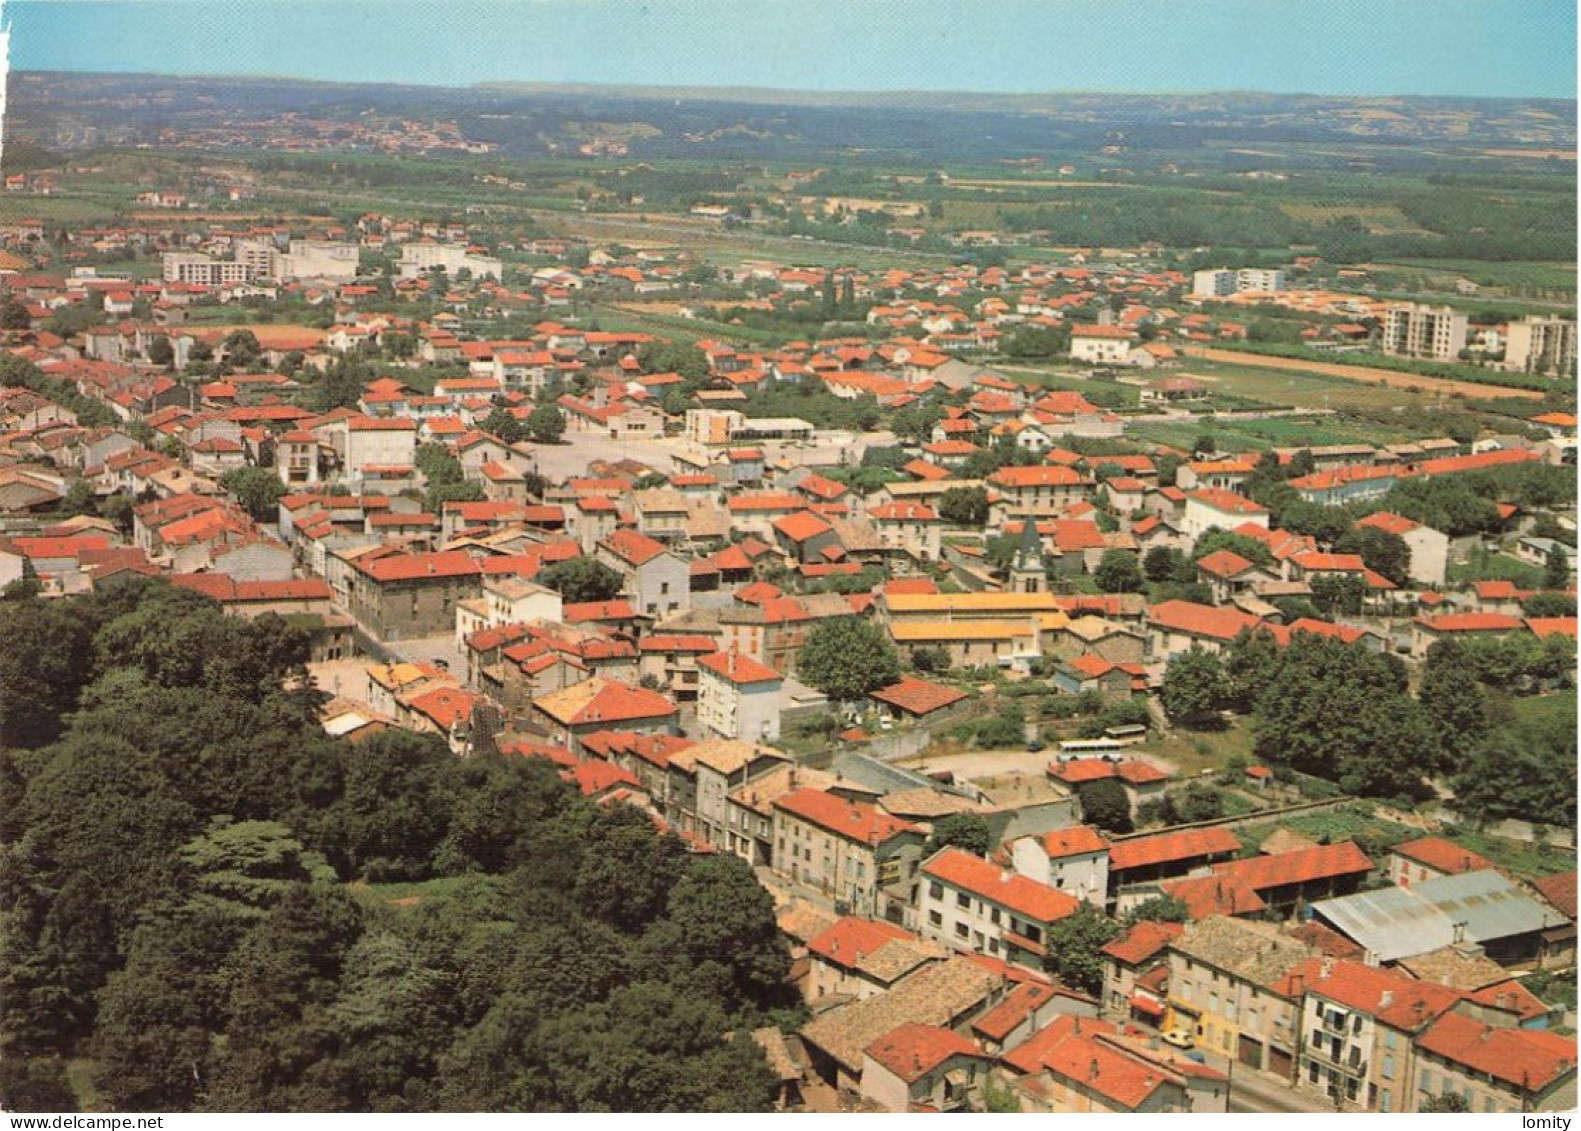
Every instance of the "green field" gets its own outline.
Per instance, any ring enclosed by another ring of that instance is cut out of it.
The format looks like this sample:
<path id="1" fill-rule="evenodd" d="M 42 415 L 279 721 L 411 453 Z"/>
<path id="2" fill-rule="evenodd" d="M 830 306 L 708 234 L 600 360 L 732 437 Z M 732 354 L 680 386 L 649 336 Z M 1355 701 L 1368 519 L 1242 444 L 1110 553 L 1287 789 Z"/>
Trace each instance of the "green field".
<path id="1" fill-rule="evenodd" d="M 1577 288 L 1577 268 L 1575 263 L 1530 261 L 1492 262 L 1466 260 L 1399 259 L 1382 261 L 1376 265 L 1379 269 L 1399 270 L 1401 274 L 1429 278 L 1436 285 L 1446 283 L 1452 289 L 1456 278 L 1463 277 L 1481 286 L 1509 289 L 1517 293 L 1556 290 L 1574 293 Z M 1476 302 L 1473 295 L 1469 301 Z"/>
<path id="2" fill-rule="evenodd" d="M 1542 584 L 1543 569 L 1504 553 L 1489 553 L 1479 550 L 1472 552 L 1471 559 L 1464 563 L 1452 564 L 1447 571 L 1449 584 L 1456 584 L 1484 580 L 1508 580 L 1521 588 L 1540 588 Z"/>

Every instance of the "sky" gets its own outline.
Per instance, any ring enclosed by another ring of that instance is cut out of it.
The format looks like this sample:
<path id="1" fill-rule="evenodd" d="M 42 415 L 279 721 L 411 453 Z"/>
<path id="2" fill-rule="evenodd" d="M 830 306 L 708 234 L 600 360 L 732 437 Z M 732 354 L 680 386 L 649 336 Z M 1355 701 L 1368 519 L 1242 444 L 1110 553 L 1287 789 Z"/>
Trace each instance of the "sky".
<path id="1" fill-rule="evenodd" d="M 839 91 L 912 90 L 1038 93 L 1068 91 L 1167 92 L 1246 90 L 1351 95 L 1405 94 L 1576 98 L 1577 86 L 1577 4 L 1570 0 L 458 0 L 7 0 L 13 69 L 277 76 L 352 82 L 392 82 L 450 86 L 499 81 L 686 86 L 740 86 Z"/>

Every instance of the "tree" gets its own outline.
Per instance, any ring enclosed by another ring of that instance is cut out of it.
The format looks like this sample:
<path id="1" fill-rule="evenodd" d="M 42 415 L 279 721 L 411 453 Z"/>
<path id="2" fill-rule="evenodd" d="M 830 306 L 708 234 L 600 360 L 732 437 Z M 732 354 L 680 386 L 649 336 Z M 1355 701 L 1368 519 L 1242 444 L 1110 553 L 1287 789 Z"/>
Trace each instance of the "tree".
<path id="1" fill-rule="evenodd" d="M 1141 922 L 1155 922 L 1184 923 L 1190 920 L 1189 907 L 1177 897 L 1166 895 L 1154 896 L 1131 908 L 1122 918 L 1123 925 L 1128 929 Z"/>
<path id="2" fill-rule="evenodd" d="M 528 417 L 526 424 L 527 433 L 534 442 L 546 444 L 558 443 L 565 430 L 566 423 L 564 411 L 552 404 L 543 404 L 535 408 Z"/>
<path id="3" fill-rule="evenodd" d="M 954 665 L 948 650 L 942 646 L 925 646 L 913 649 L 910 654 L 911 663 L 914 669 L 921 673 L 946 672 Z"/>
<path id="4" fill-rule="evenodd" d="M 978 856 L 986 856 L 991 846 L 991 836 L 986 821 L 978 814 L 963 813 L 950 815 L 935 822 L 924 853 L 931 854 L 944 847 L 954 846 Z"/>
<path id="5" fill-rule="evenodd" d="M 1373 570 L 1397 585 L 1406 585 L 1410 579 L 1411 550 L 1401 535 L 1370 526 L 1355 526 L 1334 543 L 1336 553 L 1358 554 L 1369 569 Z"/>
<path id="6" fill-rule="evenodd" d="M 796 671 L 799 678 L 837 701 L 857 702 L 872 691 L 896 682 L 901 674 L 900 660 L 886 633 L 877 625 L 851 617 L 822 619 L 809 631 L 797 658 Z"/>
<path id="7" fill-rule="evenodd" d="M 239 329 L 226 336 L 221 346 L 228 364 L 234 367 L 245 369 L 255 364 L 262 355 L 261 346 L 256 336 L 251 330 Z"/>
<path id="8" fill-rule="evenodd" d="M 946 491 L 939 497 L 938 514 L 948 523 L 959 526 L 981 527 L 988 521 L 989 507 L 986 490 L 980 487 L 956 487 Z"/>
<path id="9" fill-rule="evenodd" d="M 1435 764 L 1438 751 L 1436 737 L 1424 709 L 1407 694 L 1404 667 L 1397 657 L 1375 653 L 1330 637 L 1298 632 L 1279 655 L 1255 706 L 1254 725 L 1257 754 L 1266 761 L 1335 781 L 1346 791 L 1367 796 L 1396 797 L 1420 792 L 1422 772 Z"/>
<path id="10" fill-rule="evenodd" d="M 1435 731 L 1441 754 L 1440 767 L 1458 766 L 1489 728 L 1483 704 L 1483 695 L 1474 664 L 1464 648 L 1458 641 L 1447 639 L 1433 644 L 1428 650 L 1417 698 Z"/>
<path id="11" fill-rule="evenodd" d="M 220 485 L 256 520 L 262 522 L 272 522 L 278 519 L 277 501 L 285 494 L 285 487 L 279 476 L 269 469 L 260 467 L 238 467 L 226 472 L 219 478 Z"/>
<path id="12" fill-rule="evenodd" d="M 526 430 L 522 422 L 504 408 L 496 406 L 484 420 L 482 427 L 483 431 L 496 437 L 507 445 L 516 444 L 526 438 Z"/>
<path id="13" fill-rule="evenodd" d="M 1557 826 L 1574 826 L 1576 814 L 1577 762 L 1576 697 L 1573 691 L 1532 702 L 1541 706 L 1521 711 L 1515 718 L 1492 729 L 1472 747 L 1462 769 L 1451 781 L 1457 808 L 1480 820 L 1512 818 Z"/>
<path id="14" fill-rule="evenodd" d="M 1573 617 L 1577 615 L 1577 602 L 1575 597 L 1567 593 L 1559 592 L 1537 592 L 1522 602 L 1522 610 L 1525 616 L 1535 618 L 1562 617 Z"/>
<path id="15" fill-rule="evenodd" d="M 1142 572 L 1149 582 L 1162 583 L 1178 578 L 1183 567 L 1189 568 L 1189 564 L 1183 553 L 1176 547 L 1160 545 L 1149 548 L 1142 560 Z"/>
<path id="16" fill-rule="evenodd" d="M 1144 580 L 1137 563 L 1136 555 L 1128 551 L 1117 549 L 1109 549 L 1104 551 L 1094 575 L 1095 582 L 1101 590 L 1107 593 L 1117 593 L 1140 592 L 1144 587 Z"/>
<path id="17" fill-rule="evenodd" d="M 1280 654 L 1280 649 L 1272 634 L 1266 631 L 1242 630 L 1232 642 L 1225 655 L 1224 670 L 1227 681 L 1227 698 L 1242 712 L 1251 710 L 1266 687 Z"/>
<path id="18" fill-rule="evenodd" d="M 175 354 L 171 341 L 167 335 L 161 334 L 155 336 L 150 340 L 147 353 L 150 363 L 168 368 L 174 364 Z"/>
<path id="19" fill-rule="evenodd" d="M 1420 1102 L 1418 1109 L 1421 1113 L 1469 1113 L 1470 1105 L 1463 1095 L 1459 1093 L 1446 1091 L 1438 1095 L 1430 1096 Z"/>
<path id="20" fill-rule="evenodd" d="M 31 327 L 31 317 L 28 312 L 26 306 L 13 295 L 8 295 L 0 306 L 0 329 L 7 330 L 25 330 Z"/>
<path id="21" fill-rule="evenodd" d="M 1082 822 L 1108 831 L 1122 833 L 1131 831 L 1132 827 L 1129 798 L 1119 781 L 1111 777 L 1083 783 L 1077 789 L 1077 798 L 1080 805 Z"/>
<path id="22" fill-rule="evenodd" d="M 1180 819 L 1183 823 L 1193 823 L 1217 819 L 1224 815 L 1223 795 L 1207 784 L 1199 782 L 1193 782 L 1186 787 L 1175 800 L 1175 806 Z"/>
<path id="23" fill-rule="evenodd" d="M 559 593 L 566 604 L 574 604 L 613 600 L 621 591 L 625 581 L 619 572 L 592 557 L 580 556 L 550 565 L 538 577 L 539 582 Z"/>
<path id="24" fill-rule="evenodd" d="M 1219 550 L 1228 550 L 1257 565 L 1271 565 L 1273 561 L 1272 553 L 1266 544 L 1256 539 L 1216 527 L 1212 527 L 1204 532 L 1193 545 L 1191 557 L 1193 563 Z"/>
<path id="25" fill-rule="evenodd" d="M 1570 583 L 1570 569 L 1568 556 L 1564 548 L 1555 542 L 1549 549 L 1545 558 L 1543 577 L 1543 588 L 1550 590 L 1564 590 Z"/>
<path id="26" fill-rule="evenodd" d="M 1166 668 L 1160 693 L 1160 702 L 1169 718 L 1177 723 L 1199 725 L 1211 719 L 1217 721 L 1219 713 L 1230 699 L 1230 683 L 1223 664 L 1218 655 L 1194 645 L 1190 649 L 1171 657 Z"/>
<path id="27" fill-rule="evenodd" d="M 1121 924 L 1083 901 L 1076 911 L 1050 925 L 1045 938 L 1047 948 L 1046 969 L 1067 986 L 1095 996 L 1102 994 L 1106 961 L 1101 949 L 1123 932 Z"/>

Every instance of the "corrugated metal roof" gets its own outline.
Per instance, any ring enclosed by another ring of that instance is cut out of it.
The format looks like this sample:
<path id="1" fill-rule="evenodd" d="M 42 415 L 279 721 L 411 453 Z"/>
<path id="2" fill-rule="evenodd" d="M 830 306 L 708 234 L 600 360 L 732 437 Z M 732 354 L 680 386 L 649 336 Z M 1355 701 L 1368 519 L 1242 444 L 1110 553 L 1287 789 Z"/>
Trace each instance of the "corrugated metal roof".
<path id="1" fill-rule="evenodd" d="M 1394 887 L 1314 903 L 1315 914 L 1368 949 L 1379 963 L 1423 954 L 1455 943 L 1455 924 L 1464 923 L 1464 941 L 1479 943 L 1537 931 L 1566 922 L 1562 915 L 1544 907 L 1496 870 L 1482 870 L 1422 882 L 1409 889 Z"/>
<path id="2" fill-rule="evenodd" d="M 1431 903 L 1454 922 L 1466 922 L 1466 938 L 1477 942 L 1533 932 L 1564 924 L 1568 921 L 1552 908 L 1546 908 L 1497 871 L 1483 870 L 1438 878 L 1420 883 L 1414 889 L 1419 897 Z"/>
<path id="3" fill-rule="evenodd" d="M 1453 927 L 1449 917 L 1416 895 L 1413 889 L 1392 887 L 1313 903 L 1313 911 L 1326 922 L 1367 949 L 1378 962 L 1387 962 L 1448 946 L 1453 942 Z"/>

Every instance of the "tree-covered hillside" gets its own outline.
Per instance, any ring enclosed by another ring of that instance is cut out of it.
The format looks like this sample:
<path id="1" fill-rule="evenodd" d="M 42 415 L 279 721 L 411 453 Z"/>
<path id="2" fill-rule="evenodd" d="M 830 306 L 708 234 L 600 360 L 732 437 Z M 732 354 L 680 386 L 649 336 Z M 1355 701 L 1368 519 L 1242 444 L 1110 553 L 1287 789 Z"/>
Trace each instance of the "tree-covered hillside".
<path id="1" fill-rule="evenodd" d="M 771 1105 L 775 1083 L 749 1030 L 793 1017 L 770 899 L 740 860 L 692 854 L 635 808 L 589 804 L 545 762 L 496 755 L 457 760 L 437 737 L 390 731 L 356 744 L 326 737 L 313 715 L 318 696 L 302 679 L 307 641 L 278 617 L 228 618 L 210 601 L 154 581 L 88 597 L 0 601 L 0 952 L 0 1105 L 9 1110 L 74 1110 L 64 1068 L 69 1058 L 88 1058 L 101 1105 L 133 1111 L 762 1110 Z M 398 880 L 423 885 L 419 900 L 371 898 L 365 885 Z"/>

